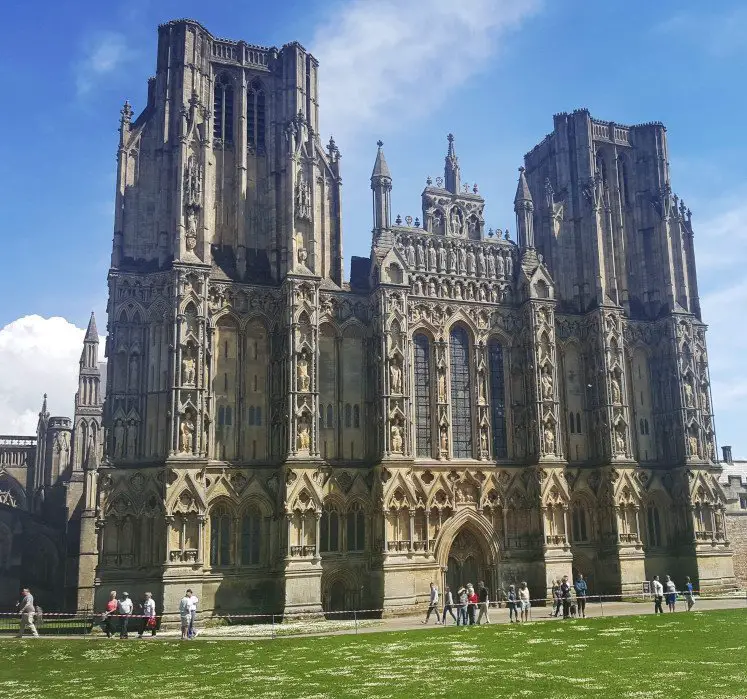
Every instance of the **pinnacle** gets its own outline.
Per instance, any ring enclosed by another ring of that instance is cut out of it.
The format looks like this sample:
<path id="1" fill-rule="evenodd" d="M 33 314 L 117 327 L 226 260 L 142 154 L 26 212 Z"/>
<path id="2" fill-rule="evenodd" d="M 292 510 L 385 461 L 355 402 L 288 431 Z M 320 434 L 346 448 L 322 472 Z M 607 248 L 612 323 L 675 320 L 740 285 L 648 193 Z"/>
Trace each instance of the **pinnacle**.
<path id="1" fill-rule="evenodd" d="M 92 311 L 86 332 L 84 342 L 92 342 L 99 343 L 99 338 L 95 320 L 95 316 Z"/>
<path id="2" fill-rule="evenodd" d="M 532 197 L 528 185 L 525 174 L 525 169 L 523 166 L 519 168 L 519 179 L 514 203 L 521 202 L 532 201 Z"/>
<path id="3" fill-rule="evenodd" d="M 390 171 L 386 162 L 382 148 L 383 143 L 380 139 L 377 143 L 378 149 L 376 159 L 371 178 L 385 178 L 392 179 Z"/>

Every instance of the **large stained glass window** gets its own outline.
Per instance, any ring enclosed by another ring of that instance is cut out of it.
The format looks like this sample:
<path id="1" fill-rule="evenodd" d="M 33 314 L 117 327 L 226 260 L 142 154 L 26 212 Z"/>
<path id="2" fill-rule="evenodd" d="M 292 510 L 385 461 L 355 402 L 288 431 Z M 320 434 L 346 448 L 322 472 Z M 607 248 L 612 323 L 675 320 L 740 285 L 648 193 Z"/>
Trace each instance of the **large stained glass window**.
<path id="1" fill-rule="evenodd" d="M 415 405 L 416 429 L 416 448 L 417 456 L 432 456 L 432 450 L 431 405 L 430 348 L 428 337 L 418 333 L 414 338 Z"/>
<path id="2" fill-rule="evenodd" d="M 499 342 L 493 339 L 489 342 L 488 346 L 490 377 L 491 417 L 491 424 L 493 436 L 493 454 L 495 459 L 507 458 L 507 450 L 505 406 L 504 362 L 503 347 Z"/>
<path id="3" fill-rule="evenodd" d="M 469 458 L 473 457 L 472 440 L 472 410 L 470 382 L 469 342 L 466 331 L 462 328 L 458 327 L 451 332 L 450 343 L 451 385 L 452 437 L 452 450 L 454 458 Z"/>

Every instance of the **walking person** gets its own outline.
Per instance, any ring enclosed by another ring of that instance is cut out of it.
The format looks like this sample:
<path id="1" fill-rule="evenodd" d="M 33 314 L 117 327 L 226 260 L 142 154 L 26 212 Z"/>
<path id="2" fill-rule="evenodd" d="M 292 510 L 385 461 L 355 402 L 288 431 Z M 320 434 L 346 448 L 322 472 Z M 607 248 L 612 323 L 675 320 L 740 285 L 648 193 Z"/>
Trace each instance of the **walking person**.
<path id="1" fill-rule="evenodd" d="M 156 627 L 157 623 L 155 602 L 152 598 L 152 593 L 146 591 L 144 600 L 141 605 L 142 611 L 142 622 L 140 630 L 138 634 L 138 638 L 142 639 L 145 632 L 149 630 L 152 637 L 156 637 Z"/>
<path id="2" fill-rule="evenodd" d="M 666 577 L 665 583 L 666 601 L 670 612 L 675 612 L 676 596 L 676 585 L 668 574 Z"/>
<path id="3" fill-rule="evenodd" d="M 128 639 L 128 628 L 130 616 L 132 615 L 133 609 L 133 603 L 129 596 L 128 592 L 123 592 L 123 599 L 119 601 L 118 610 L 121 617 L 120 639 Z"/>
<path id="4" fill-rule="evenodd" d="M 553 608 L 550 613 L 550 616 L 557 618 L 560 612 L 562 604 L 562 598 L 559 581 L 553 579 L 551 589 L 551 593 L 553 601 Z"/>
<path id="5" fill-rule="evenodd" d="M 437 622 L 436 620 L 437 625 L 441 623 L 440 615 L 438 610 L 439 592 L 437 587 L 433 581 L 430 585 L 429 604 L 425 619 L 421 622 L 426 625 L 430 617 L 431 613 L 435 611 Z"/>
<path id="6" fill-rule="evenodd" d="M 652 588 L 654 599 L 654 614 L 663 613 L 662 605 L 664 589 L 662 584 L 659 580 L 659 575 L 654 576 L 652 583 Z"/>
<path id="7" fill-rule="evenodd" d="M 191 623 L 191 613 L 192 605 L 191 607 L 192 589 L 187 589 L 184 597 L 180 601 L 179 608 L 181 627 L 181 640 L 189 640 L 189 631 Z"/>
<path id="8" fill-rule="evenodd" d="M 478 595 L 479 611 L 477 621 L 478 626 L 484 616 L 485 619 L 485 623 L 488 624 L 490 623 L 488 612 L 489 604 L 489 593 L 488 589 L 483 581 L 479 581 L 478 584 Z"/>
<path id="9" fill-rule="evenodd" d="M 468 596 L 467 591 L 464 586 L 461 586 L 457 592 L 458 598 L 457 621 L 457 625 L 459 625 L 461 621 L 462 626 L 467 626 L 468 622 L 468 615 L 467 611 L 468 603 Z"/>
<path id="10" fill-rule="evenodd" d="M 530 605 L 530 592 L 526 582 L 527 581 L 523 581 L 520 586 L 519 593 L 519 597 L 521 621 L 526 623 L 529 619 Z"/>
<path id="11" fill-rule="evenodd" d="M 579 616 L 585 618 L 586 599 L 588 591 L 588 587 L 586 582 L 583 577 L 583 575 L 579 573 L 576 581 L 574 585 L 577 601 L 577 611 Z"/>
<path id="12" fill-rule="evenodd" d="M 515 585 L 511 584 L 510 583 L 507 595 L 507 607 L 508 605 L 510 623 L 519 622 L 517 607 L 517 596 L 516 592 Z"/>
<path id="13" fill-rule="evenodd" d="M 467 589 L 468 605 L 467 610 L 469 625 L 475 625 L 475 613 L 479 600 L 478 596 L 476 593 L 472 584 L 468 582 Z"/>
<path id="14" fill-rule="evenodd" d="M 684 594 L 687 606 L 687 611 L 691 610 L 695 602 L 693 585 L 689 576 L 687 576 L 686 579 Z"/>
<path id="15" fill-rule="evenodd" d="M 21 599 L 16 605 L 20 613 L 20 620 L 18 637 L 23 639 L 24 633 L 28 628 L 33 637 L 38 637 L 38 632 L 34 623 L 35 612 L 34 599 L 28 587 L 21 590 Z"/>
<path id="16" fill-rule="evenodd" d="M 444 589 L 444 606 L 442 616 L 442 621 L 445 626 L 447 611 L 451 616 L 458 626 L 458 619 L 455 615 L 453 610 L 454 604 L 453 595 L 448 585 L 446 585 Z"/>
<path id="17" fill-rule="evenodd" d="M 196 627 L 196 622 L 197 610 L 199 599 L 196 595 L 192 594 L 190 598 L 190 616 L 189 631 L 188 635 L 190 639 L 194 639 L 198 634 Z"/>
<path id="18" fill-rule="evenodd" d="M 570 616 L 571 596 L 571 585 L 566 574 L 562 579 L 560 586 L 560 590 L 563 610 L 563 618 L 567 620 Z"/>
<path id="19" fill-rule="evenodd" d="M 109 600 L 107 601 L 106 610 L 103 615 L 104 623 L 104 629 L 107 638 L 111 638 L 114 632 L 115 619 L 119 604 L 117 598 L 117 591 L 111 591 Z"/>

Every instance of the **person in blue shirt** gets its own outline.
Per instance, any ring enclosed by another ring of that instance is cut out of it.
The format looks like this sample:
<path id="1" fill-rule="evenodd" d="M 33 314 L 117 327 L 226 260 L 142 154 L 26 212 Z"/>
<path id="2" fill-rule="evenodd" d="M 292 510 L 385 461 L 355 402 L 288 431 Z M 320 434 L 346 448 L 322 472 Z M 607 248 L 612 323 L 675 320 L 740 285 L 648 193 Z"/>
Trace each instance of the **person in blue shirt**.
<path id="1" fill-rule="evenodd" d="M 684 594 L 685 599 L 687 604 L 687 611 L 691 610 L 695 602 L 693 585 L 689 576 L 686 579 Z"/>
<path id="2" fill-rule="evenodd" d="M 578 614 L 585 618 L 585 609 L 587 593 L 588 590 L 586 581 L 584 580 L 583 575 L 579 573 L 574 586 L 576 592 L 577 602 L 577 608 Z"/>

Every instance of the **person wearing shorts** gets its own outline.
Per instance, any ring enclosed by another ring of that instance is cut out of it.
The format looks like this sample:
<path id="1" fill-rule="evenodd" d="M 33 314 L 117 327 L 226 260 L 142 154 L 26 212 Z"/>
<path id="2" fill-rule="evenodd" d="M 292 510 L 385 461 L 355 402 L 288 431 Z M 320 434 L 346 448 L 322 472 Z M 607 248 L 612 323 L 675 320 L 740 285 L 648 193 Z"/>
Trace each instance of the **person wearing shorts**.
<path id="1" fill-rule="evenodd" d="M 187 589 L 184 597 L 180 600 L 179 608 L 181 627 L 181 640 L 188 640 L 190 627 L 192 616 L 192 593 L 191 589 Z"/>
<path id="2" fill-rule="evenodd" d="M 519 593 L 520 616 L 523 623 L 529 620 L 530 601 L 530 592 L 526 581 L 523 581 L 520 586 Z"/>
<path id="3" fill-rule="evenodd" d="M 510 623 L 519 622 L 519 619 L 517 607 L 517 595 L 515 585 L 511 584 L 509 587 L 507 597 L 507 605 L 509 612 Z"/>

